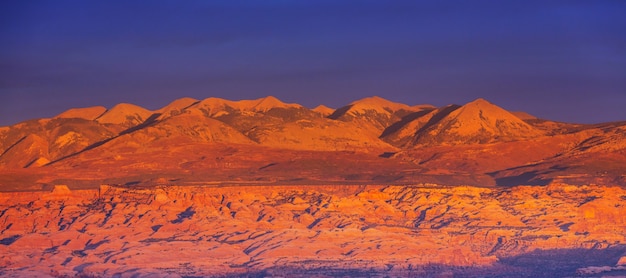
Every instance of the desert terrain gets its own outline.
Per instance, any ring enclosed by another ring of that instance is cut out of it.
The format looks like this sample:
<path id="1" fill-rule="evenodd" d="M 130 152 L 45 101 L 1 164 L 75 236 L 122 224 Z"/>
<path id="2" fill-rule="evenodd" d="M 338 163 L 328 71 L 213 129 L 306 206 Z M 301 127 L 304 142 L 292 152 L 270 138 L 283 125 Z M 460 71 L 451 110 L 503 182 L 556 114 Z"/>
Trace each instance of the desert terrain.
<path id="1" fill-rule="evenodd" d="M 626 190 L 621 187 L 553 185 L 540 188 L 524 186 L 510 188 L 446 187 L 430 184 L 412 186 L 387 186 L 379 185 L 357 186 L 159 186 L 144 189 L 102 186 L 98 189 L 70 190 L 65 186 L 55 186 L 51 192 L 1 193 L 1 248 L 2 275 L 13 276 L 91 277 L 95 276 L 118 277 L 150 276 L 154 277 L 303 276 L 409 277 L 430 275 L 487 277 L 491 276 L 550 277 L 626 274 L 626 217 L 624 203 Z"/>
<path id="2" fill-rule="evenodd" d="M 313 109 L 283 102 L 271 96 L 255 100 L 196 99 L 182 98 L 154 111 L 130 104 L 120 104 L 108 109 L 104 107 L 72 108 L 52 118 L 30 120 L 0 128 L 0 275 L 10 277 L 410 277 L 528 277 L 613 276 L 626 275 L 626 122 L 583 124 L 555 122 L 520 112 L 510 112 L 482 98 L 462 105 L 453 104 L 442 107 L 396 103 L 377 97 L 363 98 L 336 109 L 320 106 Z"/>

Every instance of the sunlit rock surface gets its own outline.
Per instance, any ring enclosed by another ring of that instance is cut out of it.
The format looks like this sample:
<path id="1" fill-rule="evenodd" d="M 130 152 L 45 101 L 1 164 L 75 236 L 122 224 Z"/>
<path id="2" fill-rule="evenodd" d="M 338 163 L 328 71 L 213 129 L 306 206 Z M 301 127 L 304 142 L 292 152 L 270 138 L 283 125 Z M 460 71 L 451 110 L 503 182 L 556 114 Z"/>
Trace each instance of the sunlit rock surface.
<path id="1" fill-rule="evenodd" d="M 282 277 L 501 277 L 626 276 L 626 208 L 626 121 L 594 124 L 562 123 L 509 112 L 483 99 L 440 107 L 397 103 L 378 97 L 363 98 L 335 110 L 322 106 L 312 109 L 269 96 L 254 100 L 240 100 L 180 98 L 155 111 L 125 103 L 107 109 L 100 106 L 70 109 L 52 118 L 31 120 L 0 128 L 0 277 L 218 277 L 223 276 Z"/>
<path id="2" fill-rule="evenodd" d="M 87 189 L 99 184 L 150 184 L 153 179 L 166 178 L 179 184 L 232 181 L 255 182 L 259 180 L 306 184 L 376 184 L 380 183 L 494 186 L 547 185 L 552 183 L 626 185 L 626 121 L 594 124 L 561 123 L 510 112 L 484 99 L 477 99 L 463 105 L 432 106 L 397 103 L 378 97 L 370 97 L 355 101 L 335 110 L 322 106 L 312 110 L 295 103 L 284 103 L 273 96 L 258 99 L 235 101 L 211 97 L 204 99 L 180 98 L 159 109 L 151 110 L 128 103 L 120 103 L 108 109 L 100 106 L 70 109 L 52 118 L 31 120 L 0 128 L 0 191 L 21 191 L 59 184 Z"/>
<path id="3" fill-rule="evenodd" d="M 424 184 L 413 186 L 183 186 L 138 188 L 102 186 L 97 190 L 73 190 L 63 185 L 57 185 L 49 191 L 0 193 L 0 276 L 15 277 L 38 276 L 66 277 L 81 276 L 157 277 L 274 276 L 351 276 L 398 277 L 433 275 L 490 276 L 507 275 L 533 277 L 624 274 L 626 262 L 626 190 L 621 187 L 552 185 L 545 187 L 482 188 L 474 187 L 445 187 Z"/>

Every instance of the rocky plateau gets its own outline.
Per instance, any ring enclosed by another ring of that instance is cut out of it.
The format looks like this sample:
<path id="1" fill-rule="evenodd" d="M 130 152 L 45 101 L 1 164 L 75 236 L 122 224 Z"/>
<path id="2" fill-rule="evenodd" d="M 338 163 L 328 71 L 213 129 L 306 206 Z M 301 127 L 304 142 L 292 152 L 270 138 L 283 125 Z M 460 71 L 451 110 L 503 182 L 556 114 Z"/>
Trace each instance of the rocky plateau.
<path id="1" fill-rule="evenodd" d="M 160 186 L 148 188 L 130 188 L 102 186 L 98 189 L 71 190 L 61 184 L 48 192 L 0 193 L 0 275 L 11 277 L 33 276 L 44 277 L 310 277 L 413 277 L 417 276 L 508 277 L 548 277 L 614 275 L 626 274 L 626 217 L 625 210 L 626 190 L 620 187 L 555 185 L 544 187 L 521 186 L 511 188 L 445 187 L 429 184 L 408 186 L 367 185 L 329 186 Z"/>

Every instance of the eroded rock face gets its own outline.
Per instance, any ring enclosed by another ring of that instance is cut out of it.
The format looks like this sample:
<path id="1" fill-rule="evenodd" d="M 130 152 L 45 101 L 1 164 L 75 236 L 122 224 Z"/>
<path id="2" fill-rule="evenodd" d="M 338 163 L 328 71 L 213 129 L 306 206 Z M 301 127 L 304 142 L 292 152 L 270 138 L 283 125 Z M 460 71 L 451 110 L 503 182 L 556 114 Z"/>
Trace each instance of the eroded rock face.
<path id="1" fill-rule="evenodd" d="M 65 186 L 57 186 L 50 192 L 0 193 L 0 275 L 100 276 L 131 275 L 154 275 L 159 277 L 241 275 L 363 275 L 416 276 L 434 273 L 476 275 L 488 273 L 515 273 L 522 276 L 549 275 L 551 271 L 568 276 L 595 271 L 598 266 L 604 271 L 619 271 L 624 263 L 626 219 L 626 190 L 618 187 L 552 185 L 548 187 L 519 187 L 500 189 L 423 185 L 419 186 L 240 186 L 221 187 L 179 186 L 139 189 L 101 186 L 99 190 L 70 190 Z"/>

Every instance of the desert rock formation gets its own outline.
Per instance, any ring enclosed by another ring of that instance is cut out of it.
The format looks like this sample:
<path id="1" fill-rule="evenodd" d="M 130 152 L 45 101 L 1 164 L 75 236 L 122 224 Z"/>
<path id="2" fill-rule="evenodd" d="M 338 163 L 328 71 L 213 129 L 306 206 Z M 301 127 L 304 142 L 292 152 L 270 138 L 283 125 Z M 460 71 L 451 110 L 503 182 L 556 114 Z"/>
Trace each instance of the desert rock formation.
<path id="1" fill-rule="evenodd" d="M 446 187 L 424 184 L 415 186 L 161 186 L 147 188 L 123 188 L 102 185 L 96 190 L 70 190 L 67 186 L 58 185 L 46 192 L 16 193 L 0 193 L 0 274 L 11 276 L 49 275 L 54 277 L 79 275 L 112 276 L 154 275 L 163 277 L 236 275 L 295 276 L 302 274 L 328 276 L 420 276 L 446 273 L 465 276 L 478 276 L 508 273 L 529 277 L 571 276 L 603 268 L 603 273 L 618 273 L 626 255 L 626 219 L 624 204 L 626 190 L 618 187 L 553 185 L 548 187 L 519 187 L 504 189 L 466 187 Z"/>

